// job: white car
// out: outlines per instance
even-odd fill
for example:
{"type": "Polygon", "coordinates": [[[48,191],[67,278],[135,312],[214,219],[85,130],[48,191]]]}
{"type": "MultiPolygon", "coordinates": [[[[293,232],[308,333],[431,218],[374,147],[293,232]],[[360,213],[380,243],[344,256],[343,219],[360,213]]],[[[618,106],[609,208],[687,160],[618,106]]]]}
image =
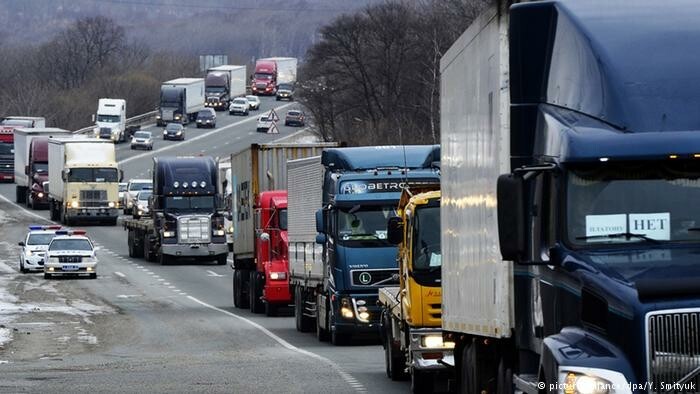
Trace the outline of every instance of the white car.
{"type": "Polygon", "coordinates": [[[49,279],[54,276],[64,276],[68,275],[87,276],[94,280],[97,276],[96,268],[98,261],[96,255],[97,249],[86,235],[85,231],[81,230],[57,230],[54,237],[51,241],[46,252],[46,260],[44,266],[44,278],[49,279]]]}
{"type": "Polygon", "coordinates": [[[121,202],[124,209],[124,214],[131,214],[134,203],[134,200],[137,194],[142,190],[151,190],[153,187],[152,180],[148,179],[131,179],[128,183],[126,192],[124,198],[121,202]]]}
{"type": "Polygon", "coordinates": [[[149,131],[136,131],[131,138],[131,149],[142,148],[148,150],[153,150],[153,142],[152,133],[149,131]]]}
{"type": "Polygon", "coordinates": [[[19,266],[20,272],[25,273],[32,271],[39,271],[43,270],[45,258],[45,253],[51,241],[55,236],[56,231],[62,228],[60,225],[54,225],[50,226],[30,226],[24,241],[18,243],[22,247],[19,259],[19,266]]]}
{"type": "Polygon", "coordinates": [[[134,201],[133,217],[136,219],[149,214],[149,198],[152,194],[152,190],[143,190],[138,193],[134,201]]]}
{"type": "Polygon", "coordinates": [[[247,98],[241,97],[234,99],[231,103],[229,107],[229,114],[231,115],[238,114],[247,115],[249,114],[250,104],[247,98]]]}
{"type": "Polygon", "coordinates": [[[268,113],[269,114],[265,114],[258,117],[257,122],[256,131],[261,132],[259,131],[263,131],[267,132],[270,128],[272,125],[273,121],[273,117],[268,113]]]}
{"type": "Polygon", "coordinates": [[[260,108],[260,104],[261,102],[258,96],[253,95],[249,95],[244,97],[249,101],[249,109],[252,110],[259,110],[260,108]]]}
{"type": "Polygon", "coordinates": [[[128,183],[126,182],[120,182],[119,185],[119,189],[118,196],[120,204],[122,204],[124,200],[124,197],[126,194],[128,183]]]}

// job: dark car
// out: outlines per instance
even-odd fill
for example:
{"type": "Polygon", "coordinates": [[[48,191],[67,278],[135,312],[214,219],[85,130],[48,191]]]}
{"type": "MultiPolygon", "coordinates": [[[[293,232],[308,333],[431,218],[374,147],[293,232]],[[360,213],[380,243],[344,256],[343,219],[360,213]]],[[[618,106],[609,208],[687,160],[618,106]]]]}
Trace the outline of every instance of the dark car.
{"type": "Polygon", "coordinates": [[[163,132],[163,140],[185,140],[185,127],[178,123],[168,123],[165,128],[163,132]]]}
{"type": "Polygon", "coordinates": [[[196,122],[196,128],[205,127],[209,127],[213,128],[216,127],[216,112],[211,108],[206,108],[199,111],[197,115],[196,122]]]}
{"type": "Polygon", "coordinates": [[[305,115],[303,111],[297,110],[291,110],[287,112],[285,118],[285,126],[298,126],[302,127],[305,126],[305,115]]]}
{"type": "Polygon", "coordinates": [[[279,101],[284,99],[292,101],[293,99],[293,85],[291,84],[279,84],[277,87],[276,100],[279,101]]]}

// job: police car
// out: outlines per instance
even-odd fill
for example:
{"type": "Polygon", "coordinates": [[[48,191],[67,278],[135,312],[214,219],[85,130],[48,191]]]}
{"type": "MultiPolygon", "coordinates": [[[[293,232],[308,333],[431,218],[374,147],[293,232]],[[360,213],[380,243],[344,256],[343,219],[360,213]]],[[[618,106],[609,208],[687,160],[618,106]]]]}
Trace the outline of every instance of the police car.
{"type": "Polygon", "coordinates": [[[31,225],[24,241],[18,243],[22,247],[19,259],[19,266],[20,272],[25,273],[32,271],[39,271],[43,270],[45,259],[45,253],[49,244],[54,237],[56,231],[61,229],[60,225],[43,226],[37,225],[31,225]]]}
{"type": "Polygon", "coordinates": [[[44,278],[48,279],[54,276],[87,276],[92,279],[97,278],[96,267],[98,261],[95,253],[97,249],[94,246],[84,230],[58,230],[49,245],[46,254],[46,260],[44,266],[44,278]]]}

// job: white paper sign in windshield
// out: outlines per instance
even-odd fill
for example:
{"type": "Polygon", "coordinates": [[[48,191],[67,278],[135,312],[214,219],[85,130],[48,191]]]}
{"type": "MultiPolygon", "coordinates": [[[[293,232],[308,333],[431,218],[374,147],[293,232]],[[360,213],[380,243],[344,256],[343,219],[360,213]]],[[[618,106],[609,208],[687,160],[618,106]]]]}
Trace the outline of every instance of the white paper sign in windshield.
{"type": "Polygon", "coordinates": [[[630,213],[628,216],[629,220],[629,232],[637,234],[643,234],[651,238],[658,240],[670,240],[670,213],[666,212],[667,213],[646,213],[634,214],[630,213]]]}
{"type": "Polygon", "coordinates": [[[611,215],[586,215],[586,236],[594,236],[621,233],[627,232],[627,214],[613,214],[611,215]]]}

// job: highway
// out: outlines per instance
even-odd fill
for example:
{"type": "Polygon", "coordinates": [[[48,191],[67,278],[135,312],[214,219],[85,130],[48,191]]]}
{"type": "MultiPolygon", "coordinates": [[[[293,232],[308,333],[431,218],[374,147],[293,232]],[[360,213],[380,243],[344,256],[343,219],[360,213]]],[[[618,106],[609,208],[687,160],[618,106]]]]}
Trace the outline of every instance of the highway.
{"type": "MultiPolygon", "coordinates": [[[[340,393],[369,392],[396,393],[409,391],[409,382],[393,382],[385,376],[383,348],[377,342],[370,341],[338,348],[318,341],[314,335],[296,332],[291,311],[284,317],[271,318],[234,308],[232,300],[232,269],[227,265],[183,263],[165,266],[128,257],[125,231],[121,227],[97,226],[84,227],[99,249],[98,280],[44,280],[42,274],[20,274],[17,267],[18,245],[30,223],[48,222],[48,211],[29,211],[13,203],[15,184],[1,184],[0,189],[0,229],[4,234],[0,247],[0,290],[0,326],[0,345],[4,333],[13,339],[0,348],[0,392],[256,392],[340,393]]],[[[162,141],[162,128],[152,127],[155,142],[153,151],[132,151],[128,143],[117,146],[117,156],[126,179],[149,178],[153,156],[206,155],[224,157],[252,143],[264,143],[293,135],[300,128],[285,127],[282,120],[287,109],[299,108],[297,103],[277,102],[272,98],[262,98],[261,111],[253,111],[246,117],[219,112],[216,129],[197,129],[192,122],[187,128],[185,141],[162,141]],[[282,119],[279,134],[257,133],[254,126],[257,115],[274,107],[282,119]]]]}

